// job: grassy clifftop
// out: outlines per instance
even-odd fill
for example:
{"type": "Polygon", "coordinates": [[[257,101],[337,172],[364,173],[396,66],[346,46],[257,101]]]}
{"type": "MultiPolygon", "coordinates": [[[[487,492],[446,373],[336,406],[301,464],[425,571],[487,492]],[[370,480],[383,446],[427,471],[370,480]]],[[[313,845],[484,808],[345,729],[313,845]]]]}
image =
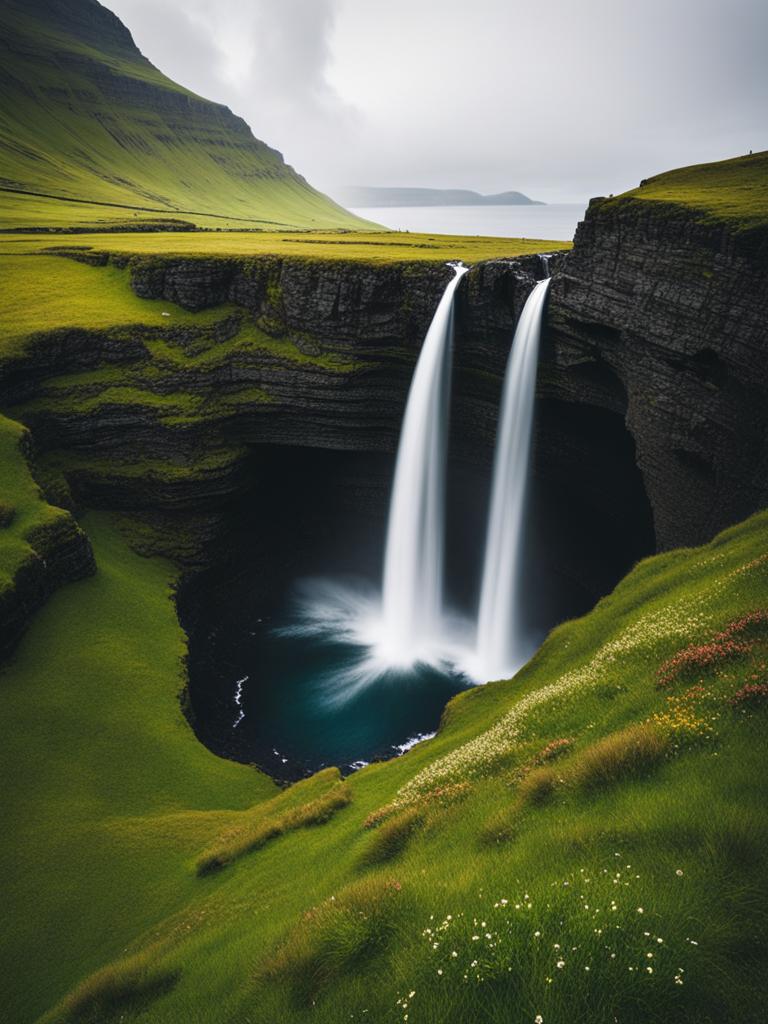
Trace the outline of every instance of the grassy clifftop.
{"type": "Polygon", "coordinates": [[[284,161],[279,153],[254,137],[246,123],[223,106],[205,100],[168,79],[142,56],[124,25],[96,0],[6,0],[0,11],[0,224],[6,227],[64,225],[118,220],[134,222],[161,214],[211,226],[361,227],[366,224],[314,189],[284,161]]]}
{"type": "Polygon", "coordinates": [[[471,263],[492,259],[510,259],[525,255],[563,251],[571,248],[570,242],[537,239],[447,235],[381,231],[331,232],[222,232],[170,233],[166,232],[136,233],[60,234],[52,247],[50,238],[33,235],[0,233],[0,261],[9,256],[91,249],[96,252],[166,257],[183,256],[216,258],[270,256],[298,257],[313,260],[350,260],[373,263],[444,262],[455,260],[471,263]]]}
{"type": "Polygon", "coordinates": [[[669,203],[685,207],[703,219],[715,222],[724,222],[741,231],[768,228],[768,150],[727,160],[675,169],[646,179],[639,187],[605,202],[601,205],[617,205],[627,200],[660,203],[669,203]]]}

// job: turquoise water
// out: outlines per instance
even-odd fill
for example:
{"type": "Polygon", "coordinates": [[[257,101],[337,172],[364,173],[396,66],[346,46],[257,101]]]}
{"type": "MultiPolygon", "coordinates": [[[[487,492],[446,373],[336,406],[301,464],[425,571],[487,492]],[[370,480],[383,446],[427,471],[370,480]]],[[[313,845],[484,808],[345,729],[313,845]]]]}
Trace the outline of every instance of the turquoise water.
{"type": "MultiPolygon", "coordinates": [[[[390,757],[412,737],[436,730],[445,702],[470,683],[453,670],[417,665],[405,670],[378,672],[367,645],[352,639],[353,629],[334,627],[330,617],[327,628],[310,628],[292,601],[273,616],[249,616],[245,609],[253,604],[244,592],[241,604],[233,600],[231,617],[207,637],[206,650],[210,687],[198,687],[195,711],[215,740],[215,749],[226,756],[256,764],[277,778],[293,780],[331,763],[346,770],[377,758],[390,757]]],[[[367,588],[349,589],[348,593],[367,601],[367,588]]]]}

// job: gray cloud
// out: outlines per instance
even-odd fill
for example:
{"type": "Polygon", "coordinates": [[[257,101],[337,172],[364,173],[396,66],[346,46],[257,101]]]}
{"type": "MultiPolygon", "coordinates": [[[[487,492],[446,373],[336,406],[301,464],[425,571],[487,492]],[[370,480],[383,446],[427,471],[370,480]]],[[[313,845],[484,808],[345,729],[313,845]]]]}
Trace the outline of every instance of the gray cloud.
{"type": "Polygon", "coordinates": [[[676,165],[721,158],[766,146],[768,5],[762,0],[669,0],[549,0],[545,6],[518,0],[257,0],[112,0],[111,7],[127,22],[143,52],[167,74],[204,95],[227,103],[313,182],[453,186],[492,191],[515,187],[545,199],[577,199],[632,187],[640,178],[676,165]]]}

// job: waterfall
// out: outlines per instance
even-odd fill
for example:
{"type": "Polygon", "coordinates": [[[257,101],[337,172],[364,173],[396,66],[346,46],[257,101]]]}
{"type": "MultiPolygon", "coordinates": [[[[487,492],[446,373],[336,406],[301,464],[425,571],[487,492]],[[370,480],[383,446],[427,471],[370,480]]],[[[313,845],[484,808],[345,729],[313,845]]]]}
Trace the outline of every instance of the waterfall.
{"type": "Polygon", "coordinates": [[[526,302],[516,329],[506,370],[495,452],[492,488],[478,618],[476,649],[476,675],[483,680],[510,676],[519,668],[529,654],[521,618],[522,588],[521,572],[524,543],[525,516],[539,342],[549,279],[537,282],[526,302]]]}
{"type": "Polygon", "coordinates": [[[448,431],[454,294],[461,278],[468,268],[455,264],[453,277],[446,287],[424,340],[411,383],[401,429],[389,515],[384,564],[380,654],[389,664],[405,666],[419,660],[429,661],[440,633],[442,610],[446,444],[448,431]]]}

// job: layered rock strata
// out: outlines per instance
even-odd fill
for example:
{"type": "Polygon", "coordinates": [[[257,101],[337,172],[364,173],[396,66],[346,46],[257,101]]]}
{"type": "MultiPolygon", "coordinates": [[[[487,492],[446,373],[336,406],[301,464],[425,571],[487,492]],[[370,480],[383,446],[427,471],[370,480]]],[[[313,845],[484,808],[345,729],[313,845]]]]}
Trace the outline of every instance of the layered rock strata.
{"type": "Polygon", "coordinates": [[[544,393],[620,411],[635,442],[638,463],[652,507],[658,548],[698,544],[768,503],[768,231],[740,234],[726,224],[709,223],[683,207],[661,202],[594,200],[577,232],[574,246],[552,284],[547,345],[543,357],[541,388],[544,393]]]}

